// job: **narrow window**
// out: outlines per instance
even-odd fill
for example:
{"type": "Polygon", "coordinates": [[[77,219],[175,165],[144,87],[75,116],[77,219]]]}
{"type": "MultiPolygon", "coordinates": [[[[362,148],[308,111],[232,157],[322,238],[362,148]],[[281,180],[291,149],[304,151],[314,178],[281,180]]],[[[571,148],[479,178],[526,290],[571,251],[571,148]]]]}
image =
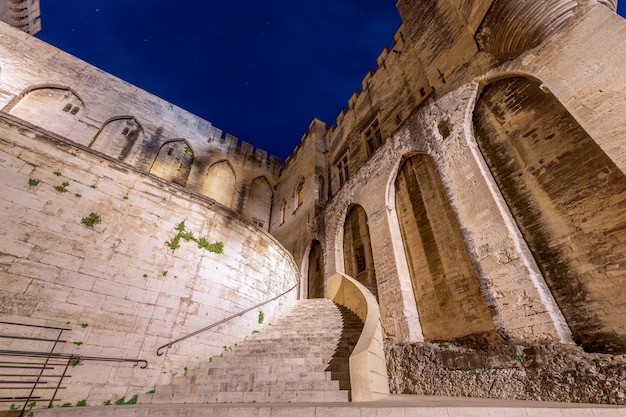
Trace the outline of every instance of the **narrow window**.
{"type": "Polygon", "coordinates": [[[303,184],[301,183],[298,188],[297,193],[297,207],[301,206],[303,204],[304,192],[303,188],[303,184]]]}
{"type": "Polygon", "coordinates": [[[371,157],[376,151],[376,150],[382,146],[383,142],[378,121],[379,120],[375,120],[371,125],[365,132],[365,138],[367,146],[368,152],[368,157],[371,157]]]}
{"type": "Polygon", "coordinates": [[[286,211],[286,203],[283,199],[283,202],[281,208],[281,218],[280,223],[281,225],[285,223],[286,211]]]}
{"type": "Polygon", "coordinates": [[[127,136],[129,134],[130,130],[128,127],[125,127],[122,132],[122,135],[127,136]]]}
{"type": "Polygon", "coordinates": [[[79,107],[78,106],[74,106],[70,112],[70,114],[75,115],[78,113],[79,109],[79,107]]]}
{"type": "Polygon", "coordinates": [[[68,112],[72,109],[72,105],[68,103],[68,105],[67,103],[63,109],[64,112],[68,112]]]}
{"type": "Polygon", "coordinates": [[[342,186],[347,182],[349,178],[349,174],[347,156],[344,156],[339,162],[336,166],[338,171],[339,183],[340,186],[342,186]]]}

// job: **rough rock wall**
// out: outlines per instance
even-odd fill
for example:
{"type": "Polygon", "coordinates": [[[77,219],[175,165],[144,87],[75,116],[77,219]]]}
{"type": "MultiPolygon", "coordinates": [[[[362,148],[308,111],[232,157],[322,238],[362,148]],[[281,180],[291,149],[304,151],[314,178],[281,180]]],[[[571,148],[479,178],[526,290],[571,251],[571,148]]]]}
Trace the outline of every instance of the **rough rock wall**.
{"type": "Polygon", "coordinates": [[[419,343],[405,345],[387,344],[385,348],[391,392],[413,394],[525,400],[617,404],[626,405],[626,357],[601,354],[589,354],[570,344],[549,343],[545,344],[502,345],[481,349],[461,348],[448,343],[435,344],[419,343]]]}
{"type": "MultiPolygon", "coordinates": [[[[5,320],[25,323],[69,326],[74,330],[65,335],[70,342],[64,346],[64,352],[73,354],[147,359],[150,364],[147,370],[90,361],[71,369],[70,387],[61,394],[64,402],[90,398],[95,402],[145,392],[157,383],[166,383],[169,378],[222,351],[223,347],[241,340],[259,327],[256,310],[170,348],[160,357],[156,355],[157,347],[280,294],[297,284],[298,273],[291,257],[275,239],[235,214],[208,199],[126,165],[23,123],[18,119],[4,115],[0,119],[0,283],[0,316],[5,320]],[[174,228],[182,221],[195,238],[224,242],[223,254],[212,253],[200,248],[198,243],[181,238],[175,252],[165,245],[178,234],[174,228]],[[92,213],[99,214],[101,222],[88,227],[83,222],[92,213]]],[[[297,297],[295,291],[262,309],[267,324],[297,297]]]]}

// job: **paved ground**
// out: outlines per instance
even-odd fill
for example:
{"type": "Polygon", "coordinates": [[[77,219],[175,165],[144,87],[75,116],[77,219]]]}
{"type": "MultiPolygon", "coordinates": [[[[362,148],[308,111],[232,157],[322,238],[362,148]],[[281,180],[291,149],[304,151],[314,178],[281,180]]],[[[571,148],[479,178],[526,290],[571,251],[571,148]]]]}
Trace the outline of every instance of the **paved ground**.
{"type": "Polygon", "coordinates": [[[194,417],[205,417],[209,416],[222,417],[626,417],[626,406],[616,406],[585,404],[503,400],[406,395],[393,395],[381,401],[362,403],[286,403],[240,404],[184,404],[93,407],[38,410],[34,417],[194,417]]]}

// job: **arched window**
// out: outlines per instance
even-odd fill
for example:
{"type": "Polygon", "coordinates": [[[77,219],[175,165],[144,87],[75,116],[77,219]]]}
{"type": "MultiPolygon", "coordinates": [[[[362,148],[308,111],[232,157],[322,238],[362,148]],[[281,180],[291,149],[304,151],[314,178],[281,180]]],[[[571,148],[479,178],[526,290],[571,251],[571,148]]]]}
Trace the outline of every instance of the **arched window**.
{"type": "Polygon", "coordinates": [[[294,211],[296,210],[303,204],[304,200],[304,178],[301,177],[296,186],[294,196],[294,211]]]}

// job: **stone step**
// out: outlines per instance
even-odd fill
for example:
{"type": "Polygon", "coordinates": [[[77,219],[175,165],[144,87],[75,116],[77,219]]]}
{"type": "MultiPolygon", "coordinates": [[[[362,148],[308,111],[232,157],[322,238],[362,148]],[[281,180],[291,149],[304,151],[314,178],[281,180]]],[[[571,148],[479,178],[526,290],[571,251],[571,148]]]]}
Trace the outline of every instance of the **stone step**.
{"type": "Polygon", "coordinates": [[[173,378],[170,385],[156,387],[156,392],[153,396],[144,395],[141,399],[152,403],[239,402],[300,402],[304,401],[325,402],[348,401],[350,389],[348,359],[360,335],[362,324],[358,317],[328,300],[301,300],[283,317],[245,340],[200,365],[183,376],[173,378]]]}

